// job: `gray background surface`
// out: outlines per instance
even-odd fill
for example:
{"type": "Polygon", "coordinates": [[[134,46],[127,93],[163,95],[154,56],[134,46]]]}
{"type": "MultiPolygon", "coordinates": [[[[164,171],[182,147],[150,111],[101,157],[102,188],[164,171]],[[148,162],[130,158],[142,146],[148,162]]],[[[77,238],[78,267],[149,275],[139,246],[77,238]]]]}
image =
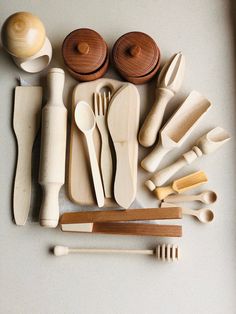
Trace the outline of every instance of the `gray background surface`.
{"type": "MultiPolygon", "coordinates": [[[[49,248],[56,244],[63,244],[71,246],[92,247],[153,248],[157,243],[166,241],[153,238],[117,237],[113,236],[66,234],[56,230],[43,229],[36,222],[41,195],[39,186],[35,183],[32,204],[32,210],[26,227],[18,227],[13,224],[12,219],[11,195],[16,156],[16,145],[11,126],[12,122],[13,94],[18,74],[33,84],[40,83],[45,84],[46,71],[38,75],[30,75],[20,72],[6,53],[0,50],[0,94],[1,98],[0,113],[0,185],[1,189],[0,196],[1,211],[0,220],[0,313],[35,314],[47,313],[52,314],[56,313],[149,314],[189,313],[200,314],[236,314],[236,257],[235,240],[236,236],[235,183],[235,69],[235,18],[234,1],[216,0],[147,0],[113,1],[109,0],[97,1],[32,1],[0,0],[0,24],[15,11],[29,11],[39,16],[45,24],[48,36],[54,48],[54,56],[51,66],[63,67],[60,49],[64,37],[75,28],[86,27],[94,29],[102,35],[110,47],[119,36],[129,31],[136,30],[147,32],[158,42],[164,61],[174,53],[181,50],[186,57],[187,68],[183,88],[169,107],[168,115],[187,95],[194,88],[212,100],[213,108],[185,145],[177,152],[168,157],[167,163],[192,145],[198,136],[218,125],[226,128],[233,137],[230,143],[216,153],[203,159],[185,170],[183,174],[202,169],[206,171],[210,183],[205,187],[218,191],[219,201],[212,207],[216,214],[216,220],[210,225],[202,225],[187,217],[183,219],[184,237],[180,240],[165,240],[169,243],[179,243],[183,259],[178,263],[160,263],[150,257],[89,255],[78,255],[56,258],[49,253],[49,248]]],[[[140,87],[142,114],[151,104],[154,96],[155,82],[140,87]]],[[[141,206],[157,204],[143,190],[142,184],[145,174],[140,170],[138,202],[141,206]]],[[[64,96],[65,102],[69,108],[71,101],[71,94],[76,82],[67,74],[64,96]]],[[[79,209],[75,205],[71,204],[62,189],[60,202],[62,211],[79,209]]],[[[37,141],[34,153],[35,161],[34,177],[37,178],[37,165],[39,141],[37,141]]],[[[119,77],[111,70],[106,77],[119,77]]]]}

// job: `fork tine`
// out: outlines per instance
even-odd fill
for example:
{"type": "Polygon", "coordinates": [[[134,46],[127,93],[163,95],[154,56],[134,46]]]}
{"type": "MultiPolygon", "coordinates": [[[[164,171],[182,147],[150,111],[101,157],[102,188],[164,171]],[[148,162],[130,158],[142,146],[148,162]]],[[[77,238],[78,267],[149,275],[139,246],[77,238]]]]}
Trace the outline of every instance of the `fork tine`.
{"type": "Polygon", "coordinates": [[[97,97],[97,93],[95,93],[93,94],[94,98],[94,111],[96,117],[98,114],[98,110],[97,97]]]}
{"type": "Polygon", "coordinates": [[[106,115],[107,109],[107,96],[105,92],[103,94],[103,99],[104,111],[104,115],[106,115]]]}
{"type": "Polygon", "coordinates": [[[98,113],[99,115],[103,115],[103,107],[102,96],[100,92],[98,94],[98,101],[99,99],[98,104],[98,113]]]}

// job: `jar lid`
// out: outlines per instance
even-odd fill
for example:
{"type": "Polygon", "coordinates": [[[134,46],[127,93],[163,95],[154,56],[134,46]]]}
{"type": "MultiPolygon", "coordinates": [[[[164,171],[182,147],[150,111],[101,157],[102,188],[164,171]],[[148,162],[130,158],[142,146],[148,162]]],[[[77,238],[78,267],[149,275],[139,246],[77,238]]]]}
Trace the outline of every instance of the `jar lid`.
{"type": "Polygon", "coordinates": [[[85,28],[81,28],[73,31],[65,38],[62,48],[62,52],[65,64],[72,70],[81,74],[86,74],[91,73],[97,70],[102,66],[106,58],[108,51],[107,45],[102,37],[98,33],[93,30],[85,28]]]}
{"type": "Polygon", "coordinates": [[[113,48],[112,54],[115,65],[118,70],[125,75],[129,77],[137,77],[144,76],[151,72],[156,66],[158,62],[160,55],[159,50],[154,40],[148,35],[144,33],[140,32],[129,32],[120,37],[116,42],[113,48]]]}

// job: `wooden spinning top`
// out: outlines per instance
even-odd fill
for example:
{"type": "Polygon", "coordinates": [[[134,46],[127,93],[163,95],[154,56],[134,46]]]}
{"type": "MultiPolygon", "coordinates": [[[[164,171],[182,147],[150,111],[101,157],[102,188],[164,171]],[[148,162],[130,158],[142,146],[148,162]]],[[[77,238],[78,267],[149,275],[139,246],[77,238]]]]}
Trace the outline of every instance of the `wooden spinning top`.
{"type": "Polygon", "coordinates": [[[159,67],[160,63],[160,52],[158,47],[154,40],[148,35],[144,33],[140,32],[129,32],[120,37],[116,42],[113,48],[112,53],[113,60],[116,68],[123,78],[135,84],[142,84],[150,80],[156,73],[159,67]]]}
{"type": "Polygon", "coordinates": [[[45,29],[40,19],[36,16],[30,13],[26,12],[18,12],[8,17],[3,25],[1,33],[3,47],[8,51],[8,53],[18,58],[27,58],[32,56],[36,54],[43,46],[45,41],[46,35],[45,29]]]}
{"type": "Polygon", "coordinates": [[[68,70],[77,80],[84,81],[89,81],[97,79],[104,75],[107,70],[109,61],[108,50],[106,43],[102,37],[98,33],[93,30],[85,28],[81,28],[73,31],[66,37],[63,43],[62,48],[62,52],[63,58],[68,70]]]}

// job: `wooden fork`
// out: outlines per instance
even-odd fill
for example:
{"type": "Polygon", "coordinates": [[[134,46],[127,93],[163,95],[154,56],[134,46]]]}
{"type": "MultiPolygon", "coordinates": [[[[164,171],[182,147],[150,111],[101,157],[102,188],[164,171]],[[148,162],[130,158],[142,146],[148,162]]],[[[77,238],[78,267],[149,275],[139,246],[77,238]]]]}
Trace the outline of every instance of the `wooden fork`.
{"type": "Polygon", "coordinates": [[[96,123],[101,136],[101,148],[100,165],[101,169],[104,192],[106,198],[112,198],[112,171],[113,173],[112,164],[112,160],[110,148],[109,143],[109,134],[107,126],[107,121],[106,119],[108,106],[111,96],[110,91],[107,95],[105,92],[103,94],[99,93],[94,93],[94,111],[96,119],[96,123]]]}

